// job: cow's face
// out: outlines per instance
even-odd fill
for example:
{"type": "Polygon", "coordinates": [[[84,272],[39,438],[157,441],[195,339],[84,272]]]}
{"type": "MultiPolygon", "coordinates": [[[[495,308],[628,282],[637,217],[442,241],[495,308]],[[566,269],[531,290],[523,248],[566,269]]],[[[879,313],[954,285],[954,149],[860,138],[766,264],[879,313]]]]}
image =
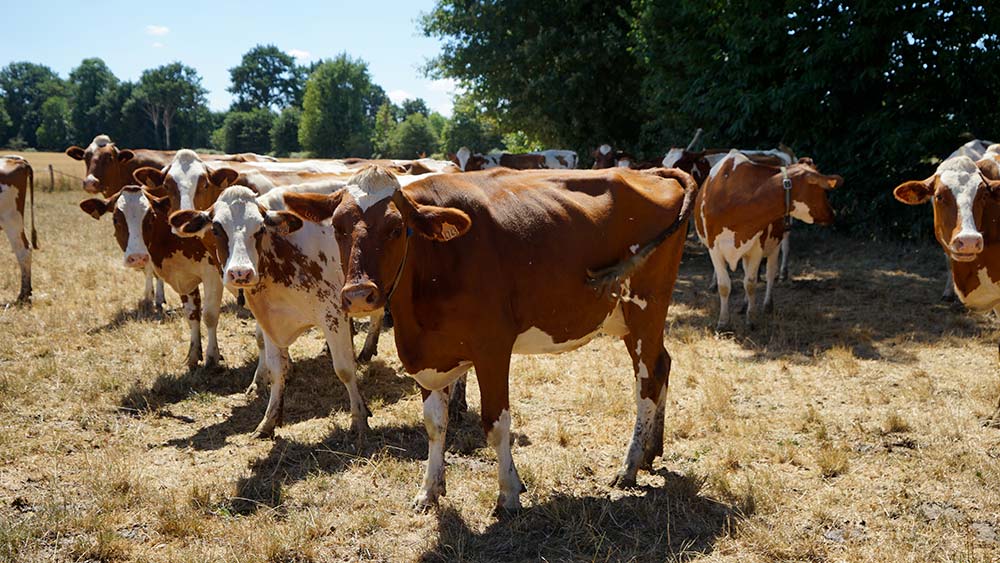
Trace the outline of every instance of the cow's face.
{"type": "Polygon", "coordinates": [[[135,269],[143,269],[149,264],[150,256],[146,240],[150,239],[153,228],[154,214],[165,215],[169,210],[169,202],[164,198],[157,198],[147,193],[138,186],[127,186],[108,199],[92,198],[79,203],[82,209],[96,219],[108,213],[112,215],[116,239],[124,254],[123,258],[125,267],[135,269]]]}
{"type": "Polygon", "coordinates": [[[84,161],[86,168],[86,176],[83,181],[83,189],[89,193],[95,193],[107,192],[120,189],[129,179],[124,177],[122,164],[134,158],[134,153],[127,149],[119,150],[107,136],[102,135],[95,138],[89,146],[85,149],[75,146],[71,146],[65,151],[67,155],[76,160],[84,161]]]}
{"type": "Polygon", "coordinates": [[[615,163],[615,156],[612,147],[608,144],[603,144],[591,153],[595,161],[591,169],[602,169],[614,167],[615,163]]]}
{"type": "Polygon", "coordinates": [[[893,192],[897,200],[910,205],[921,204],[933,200],[935,236],[951,259],[961,262],[972,261],[983,249],[982,220],[983,210],[990,199],[1000,199],[1000,175],[996,161],[989,159],[976,162],[964,155],[947,160],[938,167],[935,175],[923,181],[908,181],[896,187],[893,192]]]}
{"type": "Polygon", "coordinates": [[[295,215],[285,211],[269,211],[257,202],[257,193],[243,186],[234,186],[225,190],[215,203],[207,210],[180,210],[171,214],[169,221],[175,233],[181,236],[214,237],[218,261],[223,266],[223,283],[232,288],[250,288],[259,284],[261,268],[260,262],[262,238],[269,232],[286,235],[301,228],[303,222],[295,215]]]}
{"type": "Polygon", "coordinates": [[[835,215],[826,193],[843,185],[843,178],[838,175],[823,175],[815,167],[811,159],[803,159],[788,169],[789,176],[792,181],[791,207],[790,214],[794,218],[809,224],[829,225],[834,222],[835,215]]]}
{"type": "Polygon", "coordinates": [[[211,171],[192,150],[180,150],[172,162],[163,170],[147,167],[140,168],[134,172],[135,179],[153,190],[162,190],[170,200],[172,208],[176,210],[195,209],[203,210],[211,206],[224,189],[235,183],[239,173],[233,169],[225,167],[211,171]]]}
{"type": "Polygon", "coordinates": [[[341,295],[343,309],[351,315],[364,316],[381,309],[403,275],[408,252],[409,238],[419,236],[432,240],[444,242],[464,234],[471,226],[471,219],[462,210],[415,204],[400,188],[398,181],[387,171],[378,167],[368,167],[352,177],[344,189],[330,195],[286,193],[285,203],[290,210],[305,219],[315,222],[331,221],[339,248],[346,280],[341,295]]]}

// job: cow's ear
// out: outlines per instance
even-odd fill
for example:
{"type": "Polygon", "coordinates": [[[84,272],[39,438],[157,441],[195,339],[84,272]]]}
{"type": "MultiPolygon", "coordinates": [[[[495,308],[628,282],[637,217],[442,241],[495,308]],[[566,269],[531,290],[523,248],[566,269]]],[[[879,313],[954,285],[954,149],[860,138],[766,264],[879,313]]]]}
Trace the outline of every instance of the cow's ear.
{"type": "Polygon", "coordinates": [[[925,203],[930,200],[933,194],[933,177],[924,181],[908,181],[901,184],[894,189],[893,193],[896,199],[901,202],[910,205],[916,205],[925,203]]]}
{"type": "Polygon", "coordinates": [[[994,158],[988,158],[978,161],[976,164],[983,176],[987,180],[1000,180],[1000,164],[994,158]]]}
{"type": "Polygon", "coordinates": [[[153,208],[155,213],[160,214],[167,214],[170,210],[170,201],[168,197],[158,197],[149,191],[145,191],[146,196],[153,208]]]}
{"type": "Polygon", "coordinates": [[[132,159],[135,155],[133,151],[128,149],[124,149],[119,151],[118,156],[118,162],[125,162],[132,159]]]}
{"type": "Polygon", "coordinates": [[[191,237],[202,236],[206,234],[211,226],[212,220],[209,212],[205,211],[193,210],[188,209],[177,211],[171,214],[168,220],[174,233],[183,237],[191,237]]]}
{"type": "Polygon", "coordinates": [[[279,234],[283,236],[293,233],[302,228],[304,220],[294,213],[289,211],[272,211],[264,214],[264,224],[279,234]]]}
{"type": "Polygon", "coordinates": [[[340,204],[343,196],[343,189],[328,195],[304,193],[284,193],[284,203],[289,210],[303,219],[316,223],[320,223],[330,218],[340,204]]]}
{"type": "Polygon", "coordinates": [[[837,188],[843,185],[843,178],[838,175],[824,176],[825,184],[824,188],[828,190],[832,190],[837,188]]]}
{"type": "Polygon", "coordinates": [[[65,150],[65,154],[71,158],[80,161],[84,160],[85,156],[85,151],[83,148],[74,145],[69,147],[65,150]]]}
{"type": "Polygon", "coordinates": [[[472,222],[470,216],[460,209],[415,204],[402,190],[397,190],[393,196],[392,201],[400,211],[407,225],[420,235],[428,239],[443,242],[449,241],[465,234],[471,227],[472,222]]]}
{"type": "Polygon", "coordinates": [[[99,198],[91,198],[82,201],[79,205],[80,208],[95,219],[99,220],[103,214],[107,213],[111,209],[110,200],[106,200],[99,198]]]}
{"type": "Polygon", "coordinates": [[[211,184],[218,186],[224,189],[234,184],[239,176],[238,172],[232,168],[224,167],[212,172],[209,177],[211,184]]]}
{"type": "Polygon", "coordinates": [[[165,179],[165,175],[161,170],[151,167],[143,167],[133,171],[133,176],[135,180],[149,188],[157,188],[163,185],[165,179]]]}

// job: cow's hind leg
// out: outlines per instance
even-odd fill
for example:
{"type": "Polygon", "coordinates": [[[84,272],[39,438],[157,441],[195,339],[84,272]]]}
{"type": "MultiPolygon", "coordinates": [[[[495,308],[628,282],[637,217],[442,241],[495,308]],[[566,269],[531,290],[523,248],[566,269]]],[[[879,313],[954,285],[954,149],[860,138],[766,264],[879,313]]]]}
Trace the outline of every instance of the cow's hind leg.
{"type": "Polygon", "coordinates": [[[512,457],[510,436],[511,418],[509,408],[509,368],[510,356],[509,352],[505,355],[500,355],[488,361],[479,361],[475,363],[476,374],[480,390],[482,409],[482,425],[489,445],[495,450],[498,460],[498,471],[499,491],[495,511],[516,511],[521,508],[520,494],[527,491],[520,479],[512,457]]]}
{"type": "Polygon", "coordinates": [[[0,216],[0,227],[6,235],[17,261],[20,272],[20,289],[17,299],[17,303],[29,303],[32,295],[31,270],[32,254],[31,247],[24,235],[23,217],[17,211],[12,210],[0,216]]]}
{"type": "Polygon", "coordinates": [[[744,272],[744,281],[746,316],[746,323],[748,327],[753,327],[753,318],[756,308],[756,291],[758,272],[762,257],[762,249],[758,246],[756,246],[743,256],[742,261],[744,272]]]}
{"type": "Polygon", "coordinates": [[[947,271],[945,287],[944,288],[941,296],[941,300],[947,302],[954,302],[958,299],[955,293],[953,275],[951,269],[951,264],[950,259],[946,259],[947,271]]]}
{"type": "Polygon", "coordinates": [[[267,437],[273,435],[275,427],[281,424],[283,413],[283,393],[285,385],[285,379],[290,363],[287,348],[280,347],[264,333],[264,354],[267,365],[267,370],[270,375],[270,395],[265,414],[253,433],[254,437],[267,437]]]}
{"type": "Polygon", "coordinates": [[[637,410],[633,436],[621,468],[612,482],[613,487],[635,487],[637,470],[643,466],[649,467],[655,458],[663,454],[663,432],[666,389],[672,360],[662,344],[662,326],[658,331],[654,325],[645,331],[635,330],[633,325],[638,323],[629,322],[630,333],[623,338],[632,360],[635,373],[634,391],[637,410]]]}
{"type": "Polygon", "coordinates": [[[158,276],[155,276],[156,284],[154,300],[155,313],[162,314],[165,303],[165,293],[164,280],[158,276]]]}
{"type": "Polygon", "coordinates": [[[467,375],[463,375],[454,382],[450,395],[449,415],[454,423],[459,421],[464,414],[468,411],[467,398],[467,375]]]}
{"type": "Polygon", "coordinates": [[[189,369],[194,369],[202,359],[202,351],[200,327],[201,321],[201,299],[199,291],[196,287],[193,291],[185,295],[181,295],[181,299],[185,315],[188,320],[190,331],[190,342],[189,349],[186,360],[186,364],[189,369]]]}
{"type": "Polygon", "coordinates": [[[729,330],[731,324],[729,308],[729,298],[731,291],[731,281],[726,263],[720,252],[709,248],[709,253],[712,260],[720,301],[720,311],[717,326],[717,332],[723,332],[729,330]]]}
{"type": "Polygon", "coordinates": [[[349,396],[351,413],[351,430],[359,434],[368,432],[370,428],[368,422],[370,412],[359,389],[356,374],[356,367],[349,327],[349,319],[345,316],[335,320],[340,321],[324,327],[325,336],[329,347],[334,369],[337,376],[346,388],[349,396]]]}

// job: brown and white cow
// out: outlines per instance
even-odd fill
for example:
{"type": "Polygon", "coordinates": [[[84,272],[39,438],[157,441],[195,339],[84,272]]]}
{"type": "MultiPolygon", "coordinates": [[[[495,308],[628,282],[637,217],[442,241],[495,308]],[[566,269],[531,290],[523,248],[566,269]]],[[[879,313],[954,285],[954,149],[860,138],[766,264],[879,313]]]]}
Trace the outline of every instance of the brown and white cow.
{"type": "Polygon", "coordinates": [[[423,388],[425,424],[429,435],[429,457],[424,483],[415,500],[416,506],[432,506],[445,491],[444,450],[451,385],[474,366],[482,397],[482,426],[498,456],[499,492],[497,508],[518,509],[522,487],[510,451],[509,366],[512,354],[556,353],[581,347],[601,330],[622,338],[633,361],[637,415],[632,440],[615,483],[624,487],[635,483],[637,470],[662,454],[665,396],[671,360],[663,345],[664,324],[683,249],[686,227],[697,186],[688,175],[676,170],[632,171],[628,170],[514,171],[507,169],[430,177],[403,188],[389,172],[374,167],[361,172],[347,189],[328,196],[287,194],[285,204],[308,221],[330,222],[342,255],[347,282],[341,293],[342,305],[350,315],[367,315],[389,303],[395,322],[395,339],[401,363],[423,388]]]}
{"type": "Polygon", "coordinates": [[[786,230],[786,222],[793,218],[808,223],[827,225],[833,223],[834,215],[827,198],[827,191],[842,185],[842,177],[821,175],[809,158],[787,167],[776,167],[753,162],[741,152],[733,150],[712,168],[698,196],[695,211],[696,230],[701,241],[707,247],[713,264],[720,300],[719,331],[731,328],[728,301],[731,290],[730,269],[735,271],[738,262],[742,261],[747,305],[747,324],[751,323],[754,310],[758,269],[763,258],[767,258],[765,312],[773,308],[772,288],[778,271],[778,251],[786,230]]]}
{"type": "Polygon", "coordinates": [[[33,170],[27,160],[18,156],[1,156],[0,161],[0,230],[6,234],[18,264],[21,276],[20,290],[16,302],[23,303],[30,302],[32,294],[31,265],[33,248],[37,249],[37,236],[34,224],[34,205],[33,170]],[[31,245],[25,235],[25,224],[24,217],[25,205],[29,192],[31,196],[31,245]]]}
{"type": "MultiPolygon", "coordinates": [[[[262,197],[245,186],[228,187],[208,210],[185,210],[176,212],[170,217],[174,230],[183,236],[198,237],[214,241],[226,286],[244,290],[247,304],[257,321],[262,334],[264,369],[259,369],[247,393],[254,394],[269,378],[270,396],[264,417],[255,430],[255,436],[270,436],[281,423],[285,380],[289,365],[288,347],[310,327],[321,327],[328,344],[337,376],[346,386],[351,401],[352,431],[367,431],[370,413],[358,388],[349,320],[342,307],[340,297],[344,276],[340,261],[340,251],[332,233],[332,227],[309,223],[284,210],[284,199],[295,186],[275,189],[262,197]]],[[[328,186],[327,192],[344,187],[340,184],[328,186]]]]}
{"type": "Polygon", "coordinates": [[[502,152],[483,154],[477,153],[473,154],[467,147],[461,147],[458,152],[451,156],[451,160],[463,172],[482,170],[499,167],[503,167],[520,170],[541,169],[575,169],[578,162],[578,156],[574,151],[553,149],[528,153],[517,154],[502,152]]]}
{"type": "Polygon", "coordinates": [[[109,198],[91,198],[80,203],[80,208],[98,220],[105,214],[112,214],[116,240],[124,254],[124,264],[127,268],[144,269],[149,266],[180,295],[190,329],[190,344],[186,364],[193,369],[202,359],[201,333],[202,305],[199,285],[204,285],[204,319],[207,335],[205,363],[209,367],[218,365],[221,359],[217,338],[217,328],[223,291],[215,250],[210,241],[180,237],[173,233],[168,221],[172,205],[167,197],[156,197],[135,184],[124,188],[109,198]]]}
{"type": "MultiPolygon", "coordinates": [[[[996,159],[988,157],[977,162],[961,154],[941,162],[932,176],[924,180],[903,182],[893,190],[896,199],[909,205],[916,205],[932,202],[934,218],[934,234],[949,261],[954,290],[961,302],[974,311],[993,311],[1000,317],[1000,167],[996,159]]],[[[1000,403],[990,419],[993,426],[1000,426],[1000,403]]]]}

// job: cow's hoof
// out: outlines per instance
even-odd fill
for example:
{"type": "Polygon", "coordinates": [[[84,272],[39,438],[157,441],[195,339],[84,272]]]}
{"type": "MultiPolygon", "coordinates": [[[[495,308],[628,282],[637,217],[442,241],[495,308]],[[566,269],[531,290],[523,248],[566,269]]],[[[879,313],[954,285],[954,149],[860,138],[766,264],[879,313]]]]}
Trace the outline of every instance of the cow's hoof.
{"type": "Polygon", "coordinates": [[[222,363],[224,359],[220,354],[216,356],[209,356],[205,361],[205,367],[209,369],[218,369],[222,367],[222,363]]]}
{"type": "Polygon", "coordinates": [[[417,513],[425,513],[436,508],[438,505],[438,499],[437,495],[426,491],[422,491],[413,498],[412,507],[417,513]]]}
{"type": "Polygon", "coordinates": [[[498,495],[498,499],[492,513],[496,517],[501,518],[507,516],[514,515],[520,512],[522,507],[520,500],[519,495],[506,495],[502,493],[498,495]]]}
{"type": "Polygon", "coordinates": [[[356,359],[360,363],[368,363],[375,356],[377,351],[373,349],[371,350],[363,348],[356,359]]]}
{"type": "Polygon", "coordinates": [[[735,333],[732,327],[728,325],[718,325],[715,330],[715,334],[719,336],[731,336],[735,334],[735,333]]]}
{"type": "Polygon", "coordinates": [[[779,275],[779,281],[786,282],[788,281],[790,276],[789,275],[788,271],[781,271],[779,275]]]}
{"type": "Polygon", "coordinates": [[[264,419],[251,434],[251,438],[256,439],[268,439],[274,437],[275,423],[274,421],[269,422],[264,419]]]}
{"type": "Polygon", "coordinates": [[[624,472],[620,472],[610,481],[610,486],[614,488],[625,489],[635,488],[637,484],[635,475],[629,476],[624,472]]]}
{"type": "Polygon", "coordinates": [[[351,421],[350,431],[357,436],[362,437],[370,433],[371,430],[368,421],[368,415],[364,415],[359,417],[352,417],[352,423],[351,421]]]}
{"type": "Polygon", "coordinates": [[[953,303],[957,302],[957,298],[955,294],[943,294],[940,299],[941,302],[949,303],[953,303]]]}

